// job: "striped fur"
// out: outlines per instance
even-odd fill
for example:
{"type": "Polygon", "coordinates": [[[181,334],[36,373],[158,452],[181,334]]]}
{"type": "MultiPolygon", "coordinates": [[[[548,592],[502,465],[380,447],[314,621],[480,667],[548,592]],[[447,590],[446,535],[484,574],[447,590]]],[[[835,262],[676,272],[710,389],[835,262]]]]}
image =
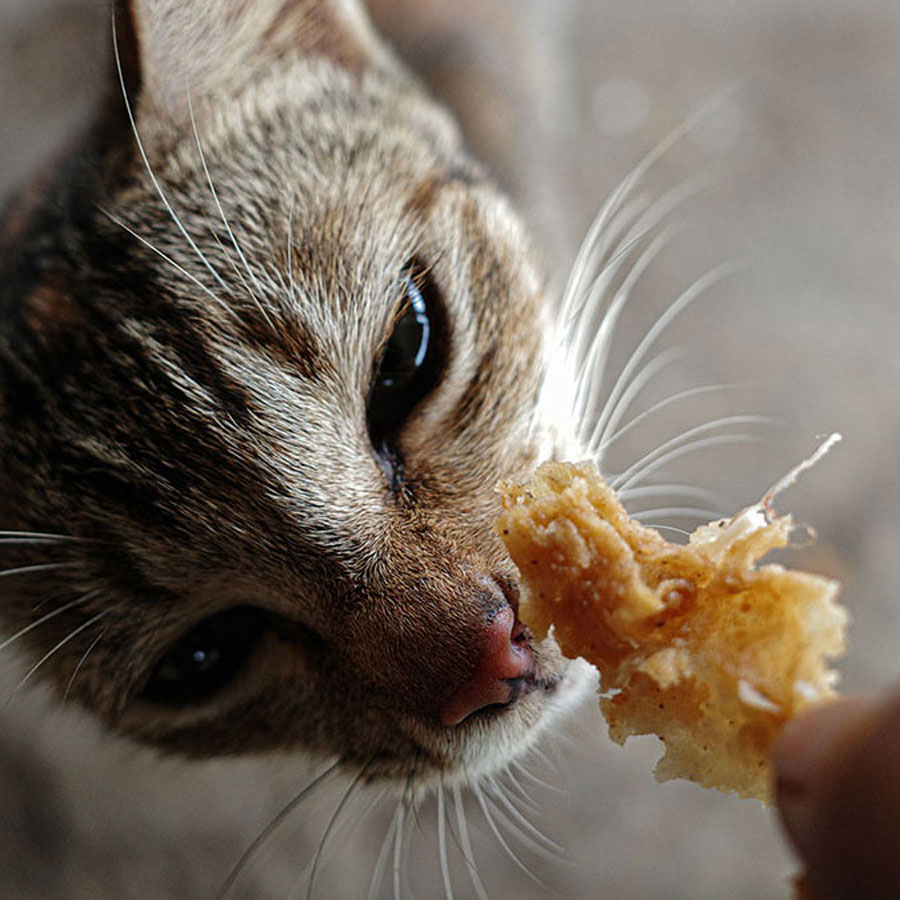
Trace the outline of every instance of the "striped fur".
{"type": "MultiPolygon", "coordinates": [[[[5,528],[65,534],[76,540],[3,546],[4,568],[52,563],[54,568],[0,578],[0,612],[11,631],[27,628],[53,609],[63,610],[22,636],[36,660],[69,636],[38,673],[119,730],[176,752],[199,756],[297,748],[370,766],[369,775],[461,774],[491,769],[528,744],[564,703],[564,691],[531,693],[502,714],[447,729],[437,721],[441,704],[474,672],[485,613],[515,589],[512,570],[491,530],[496,504],[491,485],[533,462],[531,418],[541,373],[540,315],[542,287],[518,219],[466,151],[456,126],[376,40],[356,4],[334,0],[228,0],[217,5],[196,0],[134,0],[116,19],[120,68],[136,131],[120,92],[62,166],[15,202],[0,235],[0,520],[5,528]],[[414,257],[428,267],[442,298],[448,350],[438,387],[418,406],[399,437],[400,475],[390,480],[369,441],[364,411],[376,361],[395,318],[403,268],[414,257]],[[235,683],[209,704],[173,712],[135,699],[157,658],[193,624],[234,605],[261,606],[281,621],[235,683]]],[[[564,664],[550,645],[538,648],[539,670],[549,683],[560,679],[564,664]]]]}

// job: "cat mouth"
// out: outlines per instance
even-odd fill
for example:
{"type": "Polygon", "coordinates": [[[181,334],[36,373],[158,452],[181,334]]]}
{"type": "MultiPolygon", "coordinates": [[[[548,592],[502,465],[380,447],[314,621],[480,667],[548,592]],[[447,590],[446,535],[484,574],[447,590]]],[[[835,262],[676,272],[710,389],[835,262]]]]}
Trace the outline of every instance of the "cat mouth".
{"type": "Polygon", "coordinates": [[[460,724],[466,724],[481,721],[489,721],[507,713],[529,695],[534,693],[538,693],[549,696],[554,694],[565,678],[568,668],[568,664],[562,671],[543,677],[536,674],[505,680],[509,687],[509,697],[504,701],[486,705],[469,714],[460,724]]]}

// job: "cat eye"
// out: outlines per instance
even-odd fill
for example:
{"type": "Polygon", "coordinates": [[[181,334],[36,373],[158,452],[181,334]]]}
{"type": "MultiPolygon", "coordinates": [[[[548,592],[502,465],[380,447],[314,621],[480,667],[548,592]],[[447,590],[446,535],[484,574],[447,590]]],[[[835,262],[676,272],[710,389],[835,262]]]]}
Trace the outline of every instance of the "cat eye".
{"type": "Polygon", "coordinates": [[[265,628],[264,614],[259,610],[248,607],[238,607],[214,615],[197,625],[174,644],[157,664],[149,680],[140,694],[140,699],[168,706],[179,707],[208,700],[224,688],[241,670],[257,644],[265,628]]]}
{"type": "Polygon", "coordinates": [[[441,359],[440,346],[440,318],[441,308],[438,291],[429,272],[421,267],[412,265],[403,279],[401,310],[377,363],[367,405],[367,424],[372,445],[379,454],[385,454],[414,407],[435,387],[439,379],[441,359]]]}

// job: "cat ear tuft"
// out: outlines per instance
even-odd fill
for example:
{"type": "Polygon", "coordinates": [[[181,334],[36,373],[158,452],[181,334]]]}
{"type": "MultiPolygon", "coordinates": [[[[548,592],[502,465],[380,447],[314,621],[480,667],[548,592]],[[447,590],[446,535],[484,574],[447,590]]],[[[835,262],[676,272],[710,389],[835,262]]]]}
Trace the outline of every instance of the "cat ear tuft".
{"type": "Polygon", "coordinates": [[[181,119],[187,111],[188,95],[197,102],[210,95],[236,90],[270,66],[288,57],[323,57],[356,74],[386,54],[375,35],[359,0],[126,0],[116,19],[116,36],[124,71],[131,76],[127,86],[129,94],[136,94],[135,81],[140,85],[142,95],[150,98],[157,112],[181,119]]]}

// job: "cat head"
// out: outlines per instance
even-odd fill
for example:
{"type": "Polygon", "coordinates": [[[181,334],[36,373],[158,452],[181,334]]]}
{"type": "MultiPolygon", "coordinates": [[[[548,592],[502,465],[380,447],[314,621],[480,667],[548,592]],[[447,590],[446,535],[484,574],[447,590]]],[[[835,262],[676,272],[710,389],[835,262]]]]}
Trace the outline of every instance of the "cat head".
{"type": "Polygon", "coordinates": [[[492,485],[534,463],[534,409],[542,375],[543,288],[520,224],[506,201],[466,151],[457,127],[378,42],[357,5],[337,0],[135,0],[117,11],[114,94],[83,144],[13,202],[0,232],[0,526],[49,537],[14,535],[4,547],[0,605],[6,624],[41,664],[34,672],[122,732],[165,749],[197,756],[300,749],[366,766],[369,775],[473,774],[496,766],[528,744],[566,703],[573,679],[552,643],[537,645],[518,620],[516,573],[491,528],[498,509],[492,485]]]}

